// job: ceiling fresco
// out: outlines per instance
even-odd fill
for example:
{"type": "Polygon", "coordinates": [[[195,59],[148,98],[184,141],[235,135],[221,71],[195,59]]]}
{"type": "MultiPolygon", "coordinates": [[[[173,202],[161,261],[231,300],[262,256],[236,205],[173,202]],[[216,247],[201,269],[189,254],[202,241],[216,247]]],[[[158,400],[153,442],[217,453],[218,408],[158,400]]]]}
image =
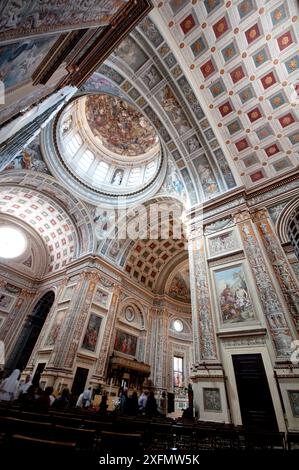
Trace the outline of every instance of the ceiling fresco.
{"type": "Polygon", "coordinates": [[[88,96],[85,103],[85,112],[88,124],[94,136],[99,138],[102,145],[111,151],[124,156],[138,156],[155,149],[158,145],[158,137],[156,131],[147,119],[135,108],[127,102],[116,96],[106,95],[98,95],[88,96]]]}
{"type": "Polygon", "coordinates": [[[1,2],[0,11],[0,39],[6,38],[30,31],[30,34],[37,34],[41,32],[50,32],[63,29],[68,30],[78,27],[84,27],[105,25],[109,24],[111,19],[120,8],[127,4],[129,0],[102,0],[99,3],[98,0],[80,0],[76,2],[72,0],[61,0],[42,1],[28,0],[25,2],[21,0],[9,0],[1,2]]]}
{"type": "Polygon", "coordinates": [[[201,101],[213,126],[222,138],[222,149],[226,147],[232,158],[243,183],[248,187],[264,182],[287,171],[294,169],[299,163],[298,99],[295,89],[299,79],[298,30],[298,1],[258,0],[226,1],[220,0],[188,1],[153,1],[157,8],[151,17],[159,28],[173,42],[173,50],[182,68],[189,71],[189,77],[193,85],[194,91],[201,101]]]}
{"type": "Polygon", "coordinates": [[[190,290],[190,275],[188,266],[181,267],[180,265],[179,269],[175,270],[170,277],[167,282],[165,291],[168,295],[176,300],[178,300],[186,302],[190,302],[191,297],[190,290]]]}
{"type": "Polygon", "coordinates": [[[20,153],[20,154],[15,157],[13,161],[8,164],[4,171],[13,170],[18,170],[22,169],[25,170],[29,170],[41,172],[46,174],[50,174],[50,173],[45,163],[41,153],[40,145],[39,141],[39,137],[37,137],[24,149],[20,153]]]}
{"type": "Polygon", "coordinates": [[[0,78],[4,83],[5,89],[9,92],[13,90],[18,86],[27,82],[31,82],[31,76],[35,69],[47,53],[58,37],[58,35],[36,39],[32,39],[24,40],[10,44],[1,46],[0,49],[0,78]]]}
{"type": "Polygon", "coordinates": [[[234,177],[223,151],[200,104],[193,91],[186,76],[177,62],[168,44],[164,39],[153,22],[147,17],[124,42],[126,47],[117,48],[114,52],[98,70],[102,74],[118,85],[148,118],[157,130],[169,153],[175,162],[188,194],[191,204],[213,197],[224,191],[232,188],[236,185],[234,177]]]}

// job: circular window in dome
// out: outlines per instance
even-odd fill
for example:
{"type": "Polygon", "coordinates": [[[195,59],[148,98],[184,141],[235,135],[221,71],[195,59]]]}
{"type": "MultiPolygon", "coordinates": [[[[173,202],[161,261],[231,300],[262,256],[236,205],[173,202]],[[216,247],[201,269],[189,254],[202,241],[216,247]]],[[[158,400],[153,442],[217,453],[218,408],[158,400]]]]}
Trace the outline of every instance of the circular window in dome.
{"type": "Polygon", "coordinates": [[[55,120],[48,126],[43,135],[42,142],[43,154],[51,172],[78,190],[83,197],[93,201],[97,195],[114,197],[121,196],[134,197],[134,202],[144,194],[148,194],[160,185],[164,178],[167,165],[157,132],[151,123],[134,104],[119,96],[102,93],[82,95],[75,98],[65,106],[55,120]],[[54,152],[50,139],[54,140],[55,147],[54,152]]]}
{"type": "Polygon", "coordinates": [[[0,257],[8,259],[12,259],[17,257],[24,253],[27,246],[27,242],[25,237],[21,231],[13,227],[6,226],[2,226],[0,229],[0,257]]]}
{"type": "Polygon", "coordinates": [[[183,330],[183,325],[182,321],[177,319],[173,323],[173,327],[176,332],[182,332],[183,330]]]}

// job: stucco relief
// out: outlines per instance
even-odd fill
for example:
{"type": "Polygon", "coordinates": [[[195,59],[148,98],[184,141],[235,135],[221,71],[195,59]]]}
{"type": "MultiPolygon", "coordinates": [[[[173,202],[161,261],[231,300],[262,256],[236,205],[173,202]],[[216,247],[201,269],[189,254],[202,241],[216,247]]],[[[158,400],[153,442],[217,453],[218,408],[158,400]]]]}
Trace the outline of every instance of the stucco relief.
{"type": "Polygon", "coordinates": [[[215,256],[233,251],[239,248],[239,243],[236,237],[235,231],[231,230],[209,238],[208,241],[208,246],[209,256],[215,256]]]}
{"type": "Polygon", "coordinates": [[[2,2],[3,6],[1,7],[0,14],[1,19],[0,24],[0,39],[3,39],[28,34],[33,35],[42,32],[47,32],[74,29],[72,28],[79,25],[82,27],[107,25],[119,8],[127,3],[127,0],[103,0],[99,2],[96,0],[80,0],[74,3],[73,0],[65,0],[62,2],[58,0],[46,0],[34,1],[10,0],[7,2],[2,2]]]}
{"type": "Polygon", "coordinates": [[[262,252],[254,232],[250,221],[240,223],[240,230],[244,245],[245,250],[255,279],[257,288],[270,331],[276,350],[278,357],[289,357],[291,349],[292,336],[287,324],[284,314],[284,309],[281,303],[273,285],[263,257],[262,252]]]}
{"type": "Polygon", "coordinates": [[[204,247],[204,242],[203,235],[195,240],[191,241],[189,247],[192,253],[190,259],[190,263],[194,263],[194,276],[192,276],[192,271],[190,267],[191,275],[190,281],[196,284],[190,287],[195,289],[194,303],[192,301],[192,313],[193,317],[196,317],[195,325],[198,325],[198,330],[194,334],[198,336],[198,340],[194,342],[199,344],[199,357],[200,361],[217,359],[214,325],[213,323],[210,296],[210,292],[208,282],[208,271],[206,261],[206,255],[204,247]]]}
{"type": "Polygon", "coordinates": [[[102,339],[101,347],[99,353],[99,358],[96,365],[95,374],[96,375],[104,379],[105,370],[107,365],[107,361],[110,349],[112,335],[113,329],[115,323],[117,306],[118,306],[119,296],[119,288],[114,288],[112,292],[112,298],[106,319],[105,328],[102,339]]]}
{"type": "Polygon", "coordinates": [[[297,281],[293,275],[283,251],[270,225],[265,212],[263,211],[260,215],[263,219],[256,222],[269,259],[272,265],[278,281],[280,285],[291,314],[294,323],[296,328],[299,329],[299,287],[297,281]]]}
{"type": "Polygon", "coordinates": [[[204,234],[206,235],[211,234],[218,231],[229,227],[233,225],[234,223],[232,218],[231,217],[227,217],[227,218],[220,219],[215,222],[209,224],[205,226],[204,230],[204,234]]]}

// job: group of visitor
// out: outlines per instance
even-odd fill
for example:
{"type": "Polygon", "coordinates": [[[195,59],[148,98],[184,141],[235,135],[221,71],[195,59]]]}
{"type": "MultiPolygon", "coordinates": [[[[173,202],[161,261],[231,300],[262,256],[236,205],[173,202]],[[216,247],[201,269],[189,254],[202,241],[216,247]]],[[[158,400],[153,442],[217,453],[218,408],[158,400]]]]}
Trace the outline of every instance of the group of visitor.
{"type": "Polygon", "coordinates": [[[119,410],[120,414],[129,415],[133,415],[135,416],[139,414],[144,415],[149,417],[158,416],[167,416],[167,400],[166,393],[164,390],[159,400],[156,399],[153,391],[144,390],[138,399],[137,391],[133,392],[131,396],[128,396],[128,388],[122,388],[120,394],[119,406],[119,410]]]}
{"type": "MultiPolygon", "coordinates": [[[[37,411],[44,412],[50,409],[55,409],[60,410],[70,408],[73,404],[78,408],[90,408],[92,405],[92,388],[90,387],[83,391],[73,403],[69,388],[64,388],[58,396],[54,395],[52,386],[48,386],[43,390],[39,384],[33,383],[32,375],[27,375],[24,381],[20,382],[21,370],[15,369],[9,376],[0,382],[0,401],[4,401],[9,402],[16,401],[24,408],[31,409],[37,411]]],[[[161,397],[157,400],[152,390],[144,390],[139,397],[135,390],[129,397],[127,387],[122,387],[119,396],[118,413],[125,415],[130,415],[135,416],[139,414],[150,417],[167,415],[167,399],[166,392],[163,391],[161,397]]],[[[103,391],[101,401],[99,405],[99,413],[106,414],[108,409],[108,395],[106,391],[103,391]]]]}
{"type": "Polygon", "coordinates": [[[64,409],[70,407],[70,393],[68,388],[64,388],[59,396],[54,396],[53,391],[53,387],[49,386],[43,390],[40,386],[41,385],[33,383],[32,375],[27,375],[24,382],[20,381],[21,373],[19,369],[15,369],[9,376],[1,381],[0,386],[0,401],[9,402],[14,401],[18,403],[24,408],[28,408],[37,411],[43,412],[49,410],[50,407],[54,409],[64,409]]]}

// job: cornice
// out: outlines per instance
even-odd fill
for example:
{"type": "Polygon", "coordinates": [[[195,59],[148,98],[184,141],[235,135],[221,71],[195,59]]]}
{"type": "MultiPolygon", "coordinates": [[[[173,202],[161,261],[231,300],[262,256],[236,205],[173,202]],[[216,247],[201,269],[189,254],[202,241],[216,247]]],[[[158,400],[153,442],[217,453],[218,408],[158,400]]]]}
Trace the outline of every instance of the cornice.
{"type": "MultiPolygon", "coordinates": [[[[190,209],[186,214],[187,219],[192,223],[195,219],[203,214],[202,216],[204,224],[212,222],[220,217],[224,217],[242,209],[242,206],[263,206],[271,204],[273,205],[273,199],[272,191],[297,181],[299,186],[299,171],[296,170],[284,177],[280,177],[257,188],[251,189],[247,189],[243,186],[218,196],[217,198],[213,198],[213,200],[207,201],[190,209]],[[261,201],[254,201],[261,196],[264,196],[261,201]],[[269,192],[268,198],[266,197],[269,192]]],[[[292,191],[298,192],[297,187],[293,190],[291,189],[286,191],[283,197],[288,198],[292,195],[292,191]]],[[[278,196],[281,200],[281,195],[278,196]]]]}

